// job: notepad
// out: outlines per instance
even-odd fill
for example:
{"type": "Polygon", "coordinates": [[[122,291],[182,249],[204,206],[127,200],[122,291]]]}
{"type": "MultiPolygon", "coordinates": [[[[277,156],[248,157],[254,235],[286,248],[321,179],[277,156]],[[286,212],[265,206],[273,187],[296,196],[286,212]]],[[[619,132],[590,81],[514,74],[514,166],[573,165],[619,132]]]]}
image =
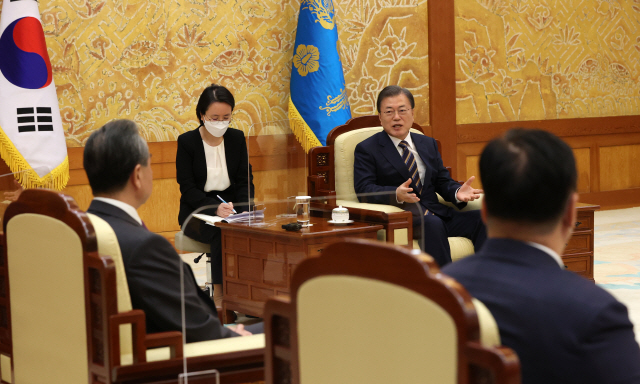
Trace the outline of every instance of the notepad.
{"type": "Polygon", "coordinates": [[[218,222],[235,223],[247,223],[256,221],[260,221],[264,220],[264,210],[259,210],[257,211],[249,212],[245,212],[237,214],[232,214],[225,218],[218,216],[214,216],[202,214],[194,214],[193,217],[204,221],[210,225],[214,225],[218,222]]]}

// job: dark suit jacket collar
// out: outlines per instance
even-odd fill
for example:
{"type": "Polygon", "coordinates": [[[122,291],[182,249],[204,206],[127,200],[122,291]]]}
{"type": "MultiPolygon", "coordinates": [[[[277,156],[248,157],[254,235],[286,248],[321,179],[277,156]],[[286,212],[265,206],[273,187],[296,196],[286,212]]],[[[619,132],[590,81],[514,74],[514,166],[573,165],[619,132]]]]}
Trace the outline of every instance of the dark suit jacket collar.
{"type": "Polygon", "coordinates": [[[429,167],[428,159],[430,158],[428,152],[427,153],[428,146],[425,141],[428,136],[412,133],[410,133],[413,142],[416,150],[419,154],[426,167],[429,167]]]}
{"type": "Polygon", "coordinates": [[[556,261],[547,253],[524,242],[510,239],[498,238],[489,238],[484,244],[476,256],[496,259],[513,264],[526,265],[537,268],[549,268],[557,270],[561,270],[556,261]]]}
{"type": "Polygon", "coordinates": [[[106,215],[114,217],[125,221],[137,227],[142,227],[138,222],[123,210],[111,204],[102,201],[96,200],[92,200],[88,210],[89,213],[97,212],[106,215]]]}
{"type": "Polygon", "coordinates": [[[403,161],[401,156],[386,132],[382,131],[383,132],[378,133],[378,142],[381,147],[381,153],[389,162],[399,173],[405,180],[410,177],[409,172],[407,167],[403,161]]]}

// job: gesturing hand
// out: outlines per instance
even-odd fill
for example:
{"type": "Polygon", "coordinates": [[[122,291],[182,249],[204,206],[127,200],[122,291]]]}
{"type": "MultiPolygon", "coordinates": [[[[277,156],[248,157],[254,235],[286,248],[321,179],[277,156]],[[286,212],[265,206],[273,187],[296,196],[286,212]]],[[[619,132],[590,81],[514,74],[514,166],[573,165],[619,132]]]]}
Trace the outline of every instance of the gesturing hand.
{"type": "Polygon", "coordinates": [[[226,203],[223,203],[218,206],[217,211],[217,215],[223,218],[227,217],[233,213],[233,204],[230,202],[226,203]]]}
{"type": "Polygon", "coordinates": [[[401,185],[396,189],[396,196],[398,201],[413,203],[420,201],[420,200],[415,193],[411,193],[413,190],[410,185],[412,180],[410,177],[408,180],[401,185]]]}
{"type": "Polygon", "coordinates": [[[479,198],[483,191],[482,189],[475,189],[471,187],[471,183],[475,180],[475,176],[471,176],[459,189],[456,196],[459,201],[464,202],[469,202],[479,198]]]}
{"type": "Polygon", "coordinates": [[[242,324],[237,324],[239,325],[229,326],[228,328],[242,336],[248,336],[252,335],[252,333],[244,329],[244,325],[242,324]]]}

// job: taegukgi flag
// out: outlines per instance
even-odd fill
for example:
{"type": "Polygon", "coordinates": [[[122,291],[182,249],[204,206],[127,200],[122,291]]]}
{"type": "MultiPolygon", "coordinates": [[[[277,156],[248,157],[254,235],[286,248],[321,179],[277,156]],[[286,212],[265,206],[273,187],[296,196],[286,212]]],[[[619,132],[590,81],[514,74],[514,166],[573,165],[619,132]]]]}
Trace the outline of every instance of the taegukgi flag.
{"type": "Polygon", "coordinates": [[[66,145],[51,66],[39,13],[37,0],[4,0],[0,20],[0,155],[24,188],[42,187],[63,189],[69,178],[69,168],[66,145]]]}
{"type": "Polygon", "coordinates": [[[338,36],[334,9],[332,0],[302,0],[301,2],[294,48],[290,88],[289,117],[292,130],[307,152],[314,146],[325,145],[327,134],[335,127],[344,123],[352,117],[347,97],[342,65],[337,48],[338,36]]]}

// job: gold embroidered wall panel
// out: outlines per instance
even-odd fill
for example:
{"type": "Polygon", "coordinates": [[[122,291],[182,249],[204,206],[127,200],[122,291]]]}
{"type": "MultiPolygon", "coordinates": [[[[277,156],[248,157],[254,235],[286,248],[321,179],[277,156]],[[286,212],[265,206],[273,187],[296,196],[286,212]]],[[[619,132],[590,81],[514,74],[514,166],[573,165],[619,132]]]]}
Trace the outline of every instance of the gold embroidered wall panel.
{"type": "MultiPolygon", "coordinates": [[[[238,101],[234,124],[247,132],[252,123],[285,119],[293,42],[299,1],[204,0],[170,1],[152,0],[42,0],[40,6],[69,146],[81,146],[90,132],[116,116],[130,118],[140,123],[148,141],[168,141],[197,124],[193,110],[201,89],[211,82],[219,82],[231,88],[238,101]]],[[[456,39],[457,123],[466,123],[640,114],[637,60],[640,54],[639,5],[632,1],[610,0],[456,0],[456,39]]],[[[375,113],[375,96],[385,85],[398,83],[411,89],[416,96],[418,123],[428,124],[428,85],[427,2],[423,0],[350,0],[334,2],[340,38],[340,49],[353,116],[375,113]]]]}
{"type": "Polygon", "coordinates": [[[353,117],[376,114],[376,99],[380,90],[391,84],[397,84],[407,88],[413,93],[416,104],[416,122],[422,125],[429,125],[429,81],[427,0],[376,0],[349,0],[347,1],[335,1],[339,23],[340,49],[352,113],[353,117]]]}
{"type": "MultiPolygon", "coordinates": [[[[237,102],[233,125],[247,132],[253,123],[286,119],[293,43],[300,1],[292,0],[42,0],[39,6],[55,80],[68,146],[82,146],[92,131],[114,118],[130,118],[140,125],[146,139],[151,142],[176,140],[178,135],[197,126],[195,106],[203,88],[213,82],[225,85],[233,92],[237,102]]],[[[339,49],[347,79],[348,94],[354,116],[374,113],[376,96],[379,90],[390,83],[400,83],[417,94],[419,123],[428,123],[428,86],[426,0],[334,0],[337,24],[340,35],[339,49]]]]}
{"type": "Polygon", "coordinates": [[[457,124],[548,119],[615,116],[640,114],[640,67],[640,3],[636,0],[455,0],[457,124]]]}

